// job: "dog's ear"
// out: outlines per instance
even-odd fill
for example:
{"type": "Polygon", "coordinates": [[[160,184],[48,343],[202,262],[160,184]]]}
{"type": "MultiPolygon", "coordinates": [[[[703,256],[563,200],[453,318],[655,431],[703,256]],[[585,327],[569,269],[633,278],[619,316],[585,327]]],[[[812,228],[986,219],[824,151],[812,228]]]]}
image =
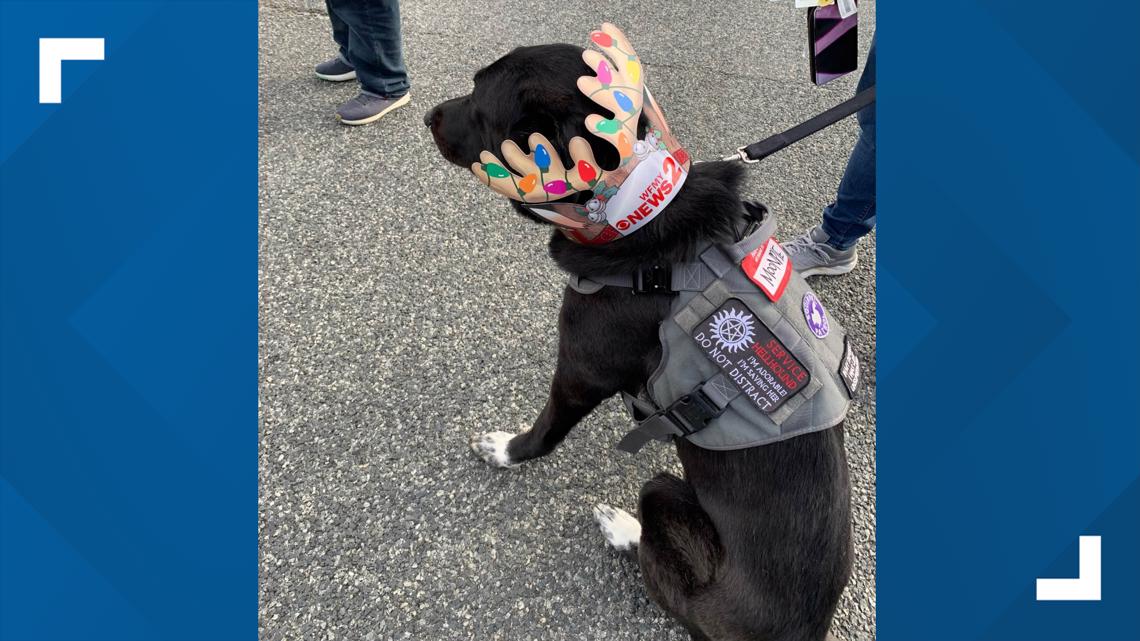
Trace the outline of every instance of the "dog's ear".
{"type": "MultiPolygon", "coordinates": [[[[528,112],[518,119],[510,129],[510,138],[525,151],[529,152],[529,136],[534,133],[540,133],[550,141],[565,165],[570,166],[569,141],[578,135],[590,141],[596,157],[603,164],[616,165],[619,159],[614,148],[595,136],[590,135],[584,126],[585,114],[578,115],[580,110],[569,111],[570,117],[558,117],[542,109],[533,107],[528,112]]],[[[567,109],[562,109],[561,113],[567,113],[567,109]]]]}
{"type": "MultiPolygon", "coordinates": [[[[563,121],[558,128],[560,130],[557,137],[547,136],[557,147],[564,158],[568,158],[568,145],[570,140],[576,136],[586,139],[589,143],[595,159],[600,167],[612,169],[618,166],[620,159],[617,149],[611,144],[588,131],[585,125],[585,117],[590,113],[597,113],[598,109],[588,109],[583,112],[581,116],[563,121]]],[[[637,130],[639,138],[643,138],[648,128],[648,121],[644,114],[639,118],[637,130]]]]}
{"type": "Polygon", "coordinates": [[[562,128],[553,115],[537,110],[531,110],[524,114],[510,127],[509,138],[517,144],[525,151],[529,151],[528,140],[530,135],[534,133],[540,133],[553,143],[560,152],[565,151],[568,140],[562,140],[561,132],[562,128]]]}
{"type": "MultiPolygon", "coordinates": [[[[559,118],[545,111],[533,108],[519,118],[510,128],[509,138],[524,150],[529,152],[529,136],[536,132],[546,137],[554,146],[564,163],[569,164],[570,156],[568,148],[570,140],[576,137],[582,137],[589,142],[595,158],[601,167],[617,168],[620,158],[614,146],[594,135],[590,134],[585,125],[585,116],[594,111],[584,104],[572,111],[573,116],[559,118]]],[[[648,127],[648,121],[644,114],[639,118],[638,129],[639,138],[644,136],[648,127]]],[[[575,200],[583,204],[591,195],[586,193],[575,200]]]]}

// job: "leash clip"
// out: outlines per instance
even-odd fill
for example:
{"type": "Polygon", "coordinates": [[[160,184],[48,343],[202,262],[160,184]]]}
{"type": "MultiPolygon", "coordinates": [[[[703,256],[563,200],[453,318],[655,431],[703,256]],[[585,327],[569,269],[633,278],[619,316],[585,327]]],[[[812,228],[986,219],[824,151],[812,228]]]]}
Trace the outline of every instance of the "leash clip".
{"type": "Polygon", "coordinates": [[[750,159],[745,150],[746,146],[737,147],[736,154],[730,155],[721,159],[726,161],[731,160],[738,160],[746,164],[754,164],[759,162],[759,159],[750,159]]]}

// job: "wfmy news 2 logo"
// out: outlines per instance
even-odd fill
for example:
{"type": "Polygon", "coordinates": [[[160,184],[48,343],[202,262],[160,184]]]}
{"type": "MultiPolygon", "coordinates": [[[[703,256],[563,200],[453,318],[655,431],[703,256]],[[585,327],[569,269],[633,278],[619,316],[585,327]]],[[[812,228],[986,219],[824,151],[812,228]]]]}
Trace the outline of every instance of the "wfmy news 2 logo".
{"type": "Polygon", "coordinates": [[[62,73],[64,61],[103,61],[105,54],[105,43],[103,38],[39,38],[39,104],[58,104],[62,102],[62,73]]]}

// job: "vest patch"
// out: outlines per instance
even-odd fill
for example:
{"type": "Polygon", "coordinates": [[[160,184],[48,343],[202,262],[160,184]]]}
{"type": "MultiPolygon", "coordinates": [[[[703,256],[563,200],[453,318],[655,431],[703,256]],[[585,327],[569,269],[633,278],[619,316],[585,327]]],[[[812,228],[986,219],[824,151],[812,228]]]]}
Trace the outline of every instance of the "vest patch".
{"type": "Polygon", "coordinates": [[[741,267],[752,282],[760,288],[771,301],[776,302],[782,295],[789,281],[792,271],[790,257],[773,237],[769,237],[762,245],[745,256],[741,263],[741,267]]]}
{"type": "Polygon", "coordinates": [[[731,297],[692,330],[691,335],[707,358],[715,364],[746,398],[763,412],[769,413],[777,409],[789,398],[804,389],[812,377],[804,366],[740,300],[731,297]]]}
{"type": "Polygon", "coordinates": [[[858,357],[854,352],[851,346],[850,341],[845,338],[844,343],[844,354],[840,364],[839,374],[847,390],[850,397],[854,398],[859,384],[861,371],[858,357]]]}
{"type": "Polygon", "coordinates": [[[803,313],[809,329],[818,338],[822,339],[828,335],[830,327],[823,305],[813,293],[809,291],[804,296],[802,300],[803,313]]]}

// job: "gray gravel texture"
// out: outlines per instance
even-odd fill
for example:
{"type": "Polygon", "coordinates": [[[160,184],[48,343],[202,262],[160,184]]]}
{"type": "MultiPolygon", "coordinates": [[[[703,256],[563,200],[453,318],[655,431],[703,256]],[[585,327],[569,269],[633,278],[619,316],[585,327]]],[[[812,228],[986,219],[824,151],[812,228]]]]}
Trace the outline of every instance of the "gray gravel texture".
{"type": "MultiPolygon", "coordinates": [[[[678,136],[696,159],[711,159],[814,114],[852,94],[855,77],[819,89],[807,82],[804,15],[790,0],[649,5],[630,1],[555,3],[467,0],[403,3],[405,51],[413,82],[413,103],[374,125],[349,129],[333,120],[334,109],[355,93],[354,83],[330,84],[313,77],[311,66],[333,54],[327,17],[288,0],[263,0],[260,19],[260,594],[259,627],[262,640],[403,639],[688,640],[686,633],[646,597],[637,565],[608,550],[590,515],[598,501],[633,510],[640,485],[660,470],[680,471],[671,448],[658,445],[633,458],[612,448],[630,425],[615,398],[584,420],[552,456],[509,471],[488,468],[466,448],[471,434],[528,427],[543,405],[556,357],[556,318],[564,279],[546,255],[547,230],[516,217],[500,199],[439,157],[421,120],[430,105],[470,90],[473,72],[518,45],[557,42],[585,43],[589,31],[606,19],[623,27],[646,63],[647,78],[678,136]]],[[[849,641],[875,636],[875,438],[874,425],[875,239],[864,239],[857,270],[846,276],[812,282],[830,311],[847,326],[863,359],[871,400],[856,406],[847,423],[857,559],[833,632],[849,641]]],[[[833,196],[857,131],[851,118],[749,169],[745,196],[765,201],[780,218],[782,238],[810,227],[833,196]]],[[[876,5],[861,2],[863,54],[869,44],[876,5]]]]}

